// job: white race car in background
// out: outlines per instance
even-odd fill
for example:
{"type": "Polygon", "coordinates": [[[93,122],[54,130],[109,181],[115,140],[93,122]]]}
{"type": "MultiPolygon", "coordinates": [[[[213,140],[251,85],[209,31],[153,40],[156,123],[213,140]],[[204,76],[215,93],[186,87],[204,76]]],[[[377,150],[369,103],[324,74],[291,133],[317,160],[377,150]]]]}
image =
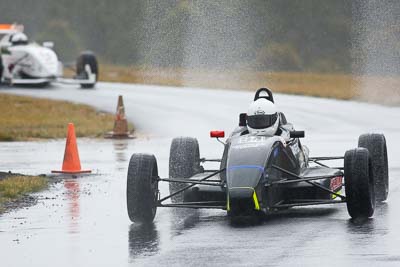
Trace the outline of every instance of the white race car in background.
{"type": "Polygon", "coordinates": [[[76,62],[76,66],[75,70],[76,74],[74,78],[63,78],[63,64],[59,61],[57,56],[53,49],[53,42],[46,42],[41,45],[33,42],[29,42],[27,37],[23,32],[23,26],[15,24],[0,24],[0,81],[12,85],[45,86],[53,82],[73,84],[80,84],[82,88],[93,88],[97,81],[98,75],[98,64],[95,55],[89,51],[82,52],[79,56],[76,62]]]}

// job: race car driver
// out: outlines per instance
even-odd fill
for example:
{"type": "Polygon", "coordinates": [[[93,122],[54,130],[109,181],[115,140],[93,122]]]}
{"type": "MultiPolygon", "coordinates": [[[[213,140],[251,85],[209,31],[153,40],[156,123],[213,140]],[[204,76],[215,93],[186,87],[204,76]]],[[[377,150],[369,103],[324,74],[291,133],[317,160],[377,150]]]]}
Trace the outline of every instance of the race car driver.
{"type": "Polygon", "coordinates": [[[10,41],[11,45],[15,46],[18,45],[24,45],[28,44],[28,38],[24,33],[20,32],[18,33],[16,33],[10,36],[10,41]]]}
{"type": "Polygon", "coordinates": [[[276,135],[281,137],[285,146],[287,143],[295,154],[300,154],[300,162],[304,165],[309,154],[309,149],[305,146],[302,145],[298,139],[292,139],[290,136],[290,132],[295,130],[292,124],[286,122],[286,119],[283,113],[279,112],[273,102],[265,98],[259,98],[251,103],[248,109],[247,116],[247,129],[250,134],[261,136],[272,136],[276,135]]]}
{"type": "Polygon", "coordinates": [[[264,98],[259,98],[250,104],[247,114],[247,126],[249,133],[259,135],[272,136],[277,134],[280,124],[281,114],[277,110],[275,104],[268,100],[264,98]]]}

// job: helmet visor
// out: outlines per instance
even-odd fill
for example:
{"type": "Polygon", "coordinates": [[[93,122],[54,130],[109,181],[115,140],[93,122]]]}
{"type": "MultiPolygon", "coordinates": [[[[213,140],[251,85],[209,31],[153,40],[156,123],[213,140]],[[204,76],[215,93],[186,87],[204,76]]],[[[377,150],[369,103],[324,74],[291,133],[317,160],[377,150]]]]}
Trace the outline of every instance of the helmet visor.
{"type": "Polygon", "coordinates": [[[276,113],[274,114],[268,114],[270,115],[263,114],[257,115],[247,116],[247,122],[248,126],[254,129],[259,129],[268,128],[275,124],[276,120],[277,120],[278,114],[276,113]]]}

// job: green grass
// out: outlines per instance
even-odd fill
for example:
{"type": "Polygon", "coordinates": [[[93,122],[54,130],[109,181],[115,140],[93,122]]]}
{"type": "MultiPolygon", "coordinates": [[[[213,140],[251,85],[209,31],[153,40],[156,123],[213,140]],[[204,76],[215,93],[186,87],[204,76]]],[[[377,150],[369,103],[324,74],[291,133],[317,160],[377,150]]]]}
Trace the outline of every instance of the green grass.
{"type": "Polygon", "coordinates": [[[46,188],[48,184],[48,180],[46,177],[38,176],[10,176],[0,181],[0,211],[5,208],[2,206],[7,202],[13,201],[17,199],[26,194],[40,191],[46,188]]]}
{"type": "Polygon", "coordinates": [[[267,87],[276,92],[291,94],[342,99],[356,99],[366,101],[397,105],[400,104],[400,76],[359,76],[350,74],[328,73],[292,72],[278,72],[219,70],[159,68],[133,67],[127,66],[119,66],[107,64],[101,64],[99,79],[104,81],[162,85],[192,87],[246,90],[254,91],[261,87],[267,87]]]}
{"type": "Polygon", "coordinates": [[[254,91],[261,87],[268,87],[276,92],[334,98],[343,99],[351,99],[356,97],[359,83],[357,77],[351,75],[296,72],[263,72],[255,71],[205,70],[154,68],[144,68],[101,64],[99,79],[103,81],[135,83],[193,87],[229,89],[247,90],[254,91]]]}
{"type": "MultiPolygon", "coordinates": [[[[106,132],[112,130],[114,122],[114,115],[108,113],[100,112],[90,106],[63,101],[59,101],[4,94],[0,94],[0,141],[19,141],[43,139],[58,138],[66,138],[67,124],[70,122],[74,123],[77,137],[100,137],[106,132]]],[[[129,128],[132,129],[132,124],[129,128]]]]}

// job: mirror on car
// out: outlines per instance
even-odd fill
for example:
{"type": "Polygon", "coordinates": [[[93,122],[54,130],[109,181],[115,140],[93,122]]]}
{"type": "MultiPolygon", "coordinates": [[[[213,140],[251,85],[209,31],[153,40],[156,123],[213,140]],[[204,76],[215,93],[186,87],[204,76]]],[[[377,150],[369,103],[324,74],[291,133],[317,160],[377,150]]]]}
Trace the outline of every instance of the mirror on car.
{"type": "Polygon", "coordinates": [[[290,134],[290,138],[304,138],[305,136],[305,132],[303,131],[291,131],[290,134]]]}
{"type": "Polygon", "coordinates": [[[224,131],[214,130],[212,131],[210,131],[210,137],[213,138],[223,138],[225,137],[225,133],[224,131]]]}
{"type": "Polygon", "coordinates": [[[43,41],[42,46],[47,48],[52,49],[54,48],[54,42],[48,41],[45,42],[44,43],[43,41]]]}

